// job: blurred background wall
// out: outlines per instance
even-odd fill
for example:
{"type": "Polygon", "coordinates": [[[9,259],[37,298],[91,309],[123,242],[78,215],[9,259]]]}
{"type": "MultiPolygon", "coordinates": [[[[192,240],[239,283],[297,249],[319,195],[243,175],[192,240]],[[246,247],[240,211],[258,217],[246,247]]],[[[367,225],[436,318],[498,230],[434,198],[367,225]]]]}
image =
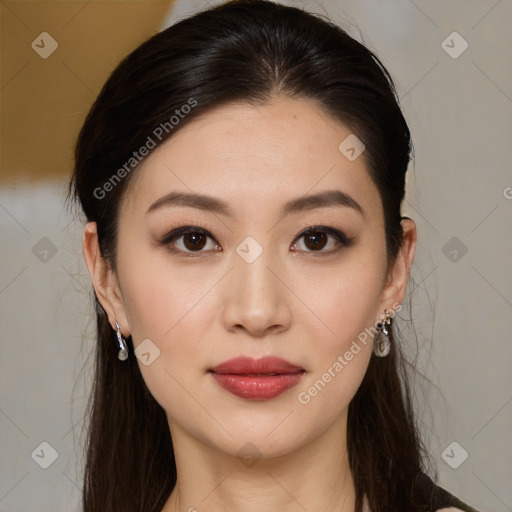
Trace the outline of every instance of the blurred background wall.
{"type": "MultiPolygon", "coordinates": [[[[412,303],[397,322],[406,339],[419,340],[419,367],[437,387],[417,378],[419,418],[439,473],[440,484],[484,512],[512,511],[512,413],[511,330],[508,323],[512,317],[512,138],[512,67],[510,62],[512,9],[511,0],[320,0],[282,2],[329,16],[378,55],[393,76],[415,144],[415,160],[410,166],[403,212],[417,222],[419,241],[409,291],[412,303]]],[[[72,217],[64,208],[65,188],[72,169],[73,146],[80,126],[102,85],[119,60],[156,31],[193,12],[220,3],[212,1],[18,1],[0,2],[0,244],[0,512],[80,511],[84,409],[89,390],[95,327],[91,307],[91,287],[81,250],[82,219],[72,217]]]]}

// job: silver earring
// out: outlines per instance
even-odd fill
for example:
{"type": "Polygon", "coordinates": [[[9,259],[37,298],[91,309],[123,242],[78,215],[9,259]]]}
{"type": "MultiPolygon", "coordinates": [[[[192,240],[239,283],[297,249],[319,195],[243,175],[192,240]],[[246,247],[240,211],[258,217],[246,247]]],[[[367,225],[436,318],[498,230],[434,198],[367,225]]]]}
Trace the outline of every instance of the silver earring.
{"type": "Polygon", "coordinates": [[[118,324],[116,320],[117,333],[117,336],[119,348],[118,359],[122,361],[124,361],[129,358],[128,357],[128,349],[126,343],[121,334],[119,325],[118,324]]]}
{"type": "Polygon", "coordinates": [[[389,310],[385,310],[386,317],[383,321],[376,323],[377,332],[374,337],[373,350],[374,354],[379,357],[384,357],[388,355],[390,351],[391,345],[389,338],[389,328],[391,325],[392,318],[391,318],[389,310]]]}

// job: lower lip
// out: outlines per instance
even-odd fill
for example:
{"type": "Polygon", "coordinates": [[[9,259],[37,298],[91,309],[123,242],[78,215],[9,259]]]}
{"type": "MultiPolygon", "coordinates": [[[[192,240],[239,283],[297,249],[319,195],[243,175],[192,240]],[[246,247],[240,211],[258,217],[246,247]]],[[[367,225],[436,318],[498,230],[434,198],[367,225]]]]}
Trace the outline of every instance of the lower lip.
{"type": "Polygon", "coordinates": [[[241,398],[252,400],[268,400],[276,397],[298,384],[302,377],[304,372],[287,374],[254,376],[230,374],[219,374],[212,372],[212,375],[216,382],[224,389],[241,398]]]}

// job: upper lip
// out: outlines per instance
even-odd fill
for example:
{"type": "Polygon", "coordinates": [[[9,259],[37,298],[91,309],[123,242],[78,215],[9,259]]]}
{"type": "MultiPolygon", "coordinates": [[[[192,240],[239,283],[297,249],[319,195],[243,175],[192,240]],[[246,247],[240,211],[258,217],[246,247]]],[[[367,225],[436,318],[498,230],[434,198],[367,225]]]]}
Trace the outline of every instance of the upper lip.
{"type": "Polygon", "coordinates": [[[245,356],[241,356],[224,362],[211,369],[212,372],[220,374],[235,374],[244,375],[251,374],[255,375],[264,374],[284,374],[297,373],[305,371],[302,367],[289,362],[281,358],[271,356],[263,357],[259,359],[250,358],[245,356]]]}

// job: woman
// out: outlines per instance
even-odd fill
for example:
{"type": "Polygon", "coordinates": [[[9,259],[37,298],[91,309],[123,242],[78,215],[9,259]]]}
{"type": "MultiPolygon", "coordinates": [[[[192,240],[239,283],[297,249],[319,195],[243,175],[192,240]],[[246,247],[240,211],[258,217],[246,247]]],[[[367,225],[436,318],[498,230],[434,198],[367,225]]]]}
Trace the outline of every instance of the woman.
{"type": "Polygon", "coordinates": [[[318,511],[399,511],[474,510],[434,484],[426,473],[427,461],[415,424],[403,357],[395,341],[392,322],[400,310],[416,246],[416,223],[400,214],[411,147],[409,130],[398,105],[392,80],[376,56],[337,26],[301,10],[264,1],[245,0],[228,3],[190,17],[155,35],[122,61],[110,77],[88,115],[77,142],[75,171],[69,191],[88,217],[83,236],[84,255],[95,291],[98,337],[95,381],[91,404],[84,491],[84,511],[318,511]]]}

